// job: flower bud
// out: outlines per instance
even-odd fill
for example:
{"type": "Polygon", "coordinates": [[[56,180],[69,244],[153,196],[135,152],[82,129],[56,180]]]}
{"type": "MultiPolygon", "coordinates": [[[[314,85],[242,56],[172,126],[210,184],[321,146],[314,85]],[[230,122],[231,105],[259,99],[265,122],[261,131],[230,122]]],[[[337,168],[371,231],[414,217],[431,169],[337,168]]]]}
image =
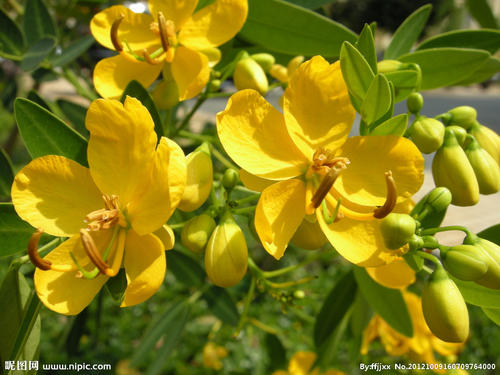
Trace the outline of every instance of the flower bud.
{"type": "Polygon", "coordinates": [[[435,154],[432,165],[432,170],[434,179],[436,186],[442,186],[448,188],[452,195],[452,204],[459,206],[468,206],[475,205],[479,200],[479,187],[473,170],[464,151],[459,145],[453,132],[449,129],[445,129],[445,135],[443,145],[435,154]]]}
{"type": "Polygon", "coordinates": [[[429,154],[437,150],[442,145],[445,131],[444,125],[439,121],[435,119],[422,116],[419,116],[410,128],[410,136],[412,140],[422,153],[429,154]]]}
{"type": "Polygon", "coordinates": [[[464,240],[464,244],[472,245],[481,250],[485,256],[488,262],[488,269],[483,277],[475,281],[476,283],[491,289],[500,289],[500,246],[499,246],[492,242],[481,238],[475,235],[469,235],[464,240]]]}
{"type": "Polygon", "coordinates": [[[445,251],[441,251],[441,258],[446,269],[451,275],[461,280],[470,281],[478,280],[485,275],[488,269],[488,260],[481,250],[471,245],[457,245],[459,246],[454,246],[445,251]]]}
{"type": "Polygon", "coordinates": [[[177,85],[174,80],[167,81],[163,80],[154,87],[152,93],[152,97],[154,102],[158,109],[162,109],[163,110],[172,108],[179,103],[179,94],[177,85]]]}
{"type": "Polygon", "coordinates": [[[377,67],[378,73],[388,73],[396,71],[400,68],[403,63],[397,60],[382,60],[377,63],[377,67]]]}
{"type": "Polygon", "coordinates": [[[328,241],[326,237],[321,229],[317,220],[312,222],[305,218],[300,225],[291,240],[292,243],[297,246],[304,249],[311,250],[317,249],[325,245],[328,241]]]}
{"type": "Polygon", "coordinates": [[[221,84],[221,80],[219,79],[215,79],[211,81],[210,80],[209,87],[209,91],[211,92],[215,92],[219,91],[221,84]]]}
{"type": "Polygon", "coordinates": [[[423,248],[424,246],[424,242],[422,238],[423,237],[417,236],[419,235],[413,234],[408,243],[409,245],[410,251],[418,250],[423,248]]]}
{"type": "Polygon", "coordinates": [[[184,246],[190,250],[196,253],[201,253],[205,247],[213,231],[216,226],[214,219],[210,216],[205,214],[201,214],[203,215],[196,216],[190,219],[184,226],[181,232],[181,241],[184,246]]]}
{"type": "Polygon", "coordinates": [[[478,142],[494,159],[500,166],[500,136],[496,132],[489,128],[478,123],[475,123],[470,130],[470,134],[475,137],[478,142]]]}
{"type": "Polygon", "coordinates": [[[449,130],[453,131],[454,134],[460,146],[462,146],[466,143],[465,142],[467,135],[467,131],[463,128],[459,126],[455,125],[452,125],[447,127],[449,130]]]}
{"type": "Polygon", "coordinates": [[[478,142],[473,137],[469,137],[470,141],[465,150],[468,159],[474,171],[479,187],[480,193],[485,195],[497,193],[500,189],[500,166],[488,152],[480,146],[478,142]]]}
{"type": "Polygon", "coordinates": [[[393,250],[398,249],[407,244],[415,233],[416,227],[416,222],[409,214],[391,213],[381,221],[380,226],[381,231],[386,247],[393,250]]]}
{"type": "Polygon", "coordinates": [[[248,253],[246,241],[241,228],[237,225],[229,211],[223,215],[220,223],[213,232],[206,247],[205,258],[205,268],[208,276],[215,285],[223,287],[229,287],[237,284],[242,279],[246,272],[248,263],[248,253]]]}
{"type": "Polygon", "coordinates": [[[457,286],[448,276],[442,266],[439,266],[430,277],[423,289],[422,294],[422,307],[425,320],[432,333],[443,341],[450,342],[464,342],[467,338],[469,334],[469,317],[467,307],[463,298],[457,286]]]}
{"type": "Polygon", "coordinates": [[[233,76],[234,84],[238,90],[249,89],[253,89],[258,91],[261,95],[265,95],[268,90],[268,81],[265,73],[261,66],[257,62],[250,58],[246,58],[239,61],[236,65],[233,76]]]}
{"type": "Polygon", "coordinates": [[[213,171],[212,162],[208,145],[203,143],[201,146],[186,156],[187,175],[186,184],[183,195],[178,207],[181,211],[189,212],[193,211],[200,207],[206,200],[209,196],[213,180],[213,171]]]}
{"type": "Polygon", "coordinates": [[[282,65],[279,64],[275,64],[270,68],[269,73],[272,77],[283,83],[288,82],[289,77],[288,76],[288,72],[287,68],[282,65]]]}
{"type": "Polygon", "coordinates": [[[417,92],[413,92],[408,96],[406,104],[409,111],[410,112],[414,114],[418,114],[422,108],[424,103],[423,98],[421,94],[417,92]]]}
{"type": "Polygon", "coordinates": [[[259,64],[264,71],[264,72],[268,72],[275,63],[275,57],[268,53],[256,53],[258,54],[254,54],[250,55],[250,59],[251,58],[259,64]]]}
{"type": "Polygon", "coordinates": [[[287,66],[287,71],[288,77],[291,77],[292,75],[300,65],[304,62],[305,58],[304,56],[298,55],[300,56],[296,56],[290,60],[287,66]]]}
{"type": "Polygon", "coordinates": [[[468,129],[476,122],[477,112],[473,107],[469,106],[461,106],[454,108],[447,112],[451,115],[450,124],[453,125],[457,125],[463,127],[464,129],[468,129]]]}
{"type": "Polygon", "coordinates": [[[434,212],[439,212],[447,208],[451,204],[452,200],[452,195],[449,189],[445,187],[437,187],[432,190],[428,195],[425,205],[431,208],[434,212]]]}
{"type": "Polygon", "coordinates": [[[231,190],[235,187],[238,182],[239,178],[239,173],[235,170],[231,168],[229,168],[225,170],[222,180],[222,183],[223,187],[227,190],[231,190]]]}

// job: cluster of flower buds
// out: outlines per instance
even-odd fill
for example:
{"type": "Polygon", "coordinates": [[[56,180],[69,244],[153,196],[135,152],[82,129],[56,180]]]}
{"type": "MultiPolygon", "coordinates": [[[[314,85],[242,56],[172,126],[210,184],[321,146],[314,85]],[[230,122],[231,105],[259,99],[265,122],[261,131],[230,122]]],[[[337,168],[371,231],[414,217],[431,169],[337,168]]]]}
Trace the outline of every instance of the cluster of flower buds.
{"type": "Polygon", "coordinates": [[[266,75],[269,71],[275,62],[275,58],[271,55],[267,53],[261,53],[249,55],[246,52],[236,64],[233,75],[234,84],[238,90],[249,89],[253,89],[257,91],[262,95],[266,94],[269,88],[268,80],[266,75]]]}

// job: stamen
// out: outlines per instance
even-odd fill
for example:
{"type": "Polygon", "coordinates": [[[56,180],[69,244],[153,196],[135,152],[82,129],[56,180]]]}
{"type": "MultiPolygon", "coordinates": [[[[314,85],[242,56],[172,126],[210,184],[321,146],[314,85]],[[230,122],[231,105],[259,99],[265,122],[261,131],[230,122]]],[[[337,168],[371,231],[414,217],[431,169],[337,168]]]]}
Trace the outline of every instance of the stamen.
{"type": "Polygon", "coordinates": [[[383,206],[376,209],[373,214],[374,217],[379,219],[383,218],[393,211],[397,201],[397,191],[395,182],[392,176],[392,172],[390,171],[385,173],[387,188],[387,193],[386,200],[383,206]]]}
{"type": "Polygon", "coordinates": [[[102,259],[100,255],[96,245],[93,239],[87,230],[81,228],[80,235],[84,250],[92,262],[99,270],[102,274],[106,274],[106,269],[107,271],[108,266],[102,259]]]}
{"type": "Polygon", "coordinates": [[[119,18],[114,21],[111,28],[110,34],[110,38],[114,47],[116,51],[120,52],[123,51],[123,46],[121,42],[118,37],[118,30],[121,23],[125,17],[124,13],[120,14],[119,18]]]}
{"type": "Polygon", "coordinates": [[[319,187],[316,192],[313,196],[311,200],[311,205],[315,208],[319,207],[321,203],[330,190],[336,180],[340,174],[347,166],[343,161],[337,161],[330,169],[323,179],[319,187]]]}
{"type": "Polygon", "coordinates": [[[99,269],[95,268],[91,271],[87,271],[81,266],[73,253],[74,252],[70,252],[70,256],[77,267],[78,271],[75,275],[76,278],[94,279],[95,278],[99,275],[99,269]]]}
{"type": "Polygon", "coordinates": [[[98,231],[104,229],[108,229],[120,222],[121,217],[119,201],[117,195],[103,195],[102,197],[104,201],[105,208],[94,211],[90,213],[85,217],[84,222],[87,223],[87,229],[91,231],[98,231]]]}
{"type": "Polygon", "coordinates": [[[113,260],[112,267],[106,269],[106,275],[110,277],[116,276],[120,269],[122,262],[124,253],[126,236],[126,230],[121,230],[118,235],[118,239],[114,254],[114,258],[113,260]]]}
{"type": "Polygon", "coordinates": [[[51,269],[51,262],[40,257],[38,251],[38,247],[39,241],[43,233],[42,229],[38,228],[34,234],[31,237],[28,244],[28,255],[31,262],[38,268],[45,271],[51,269]]]}
{"type": "Polygon", "coordinates": [[[158,58],[154,58],[154,59],[149,55],[146,49],[144,49],[143,52],[143,56],[146,62],[152,65],[157,65],[163,62],[162,61],[162,60],[158,58]]]}
{"type": "Polygon", "coordinates": [[[165,52],[167,52],[170,47],[170,43],[168,37],[168,31],[167,22],[162,12],[158,12],[158,22],[160,38],[162,46],[165,52]]]}

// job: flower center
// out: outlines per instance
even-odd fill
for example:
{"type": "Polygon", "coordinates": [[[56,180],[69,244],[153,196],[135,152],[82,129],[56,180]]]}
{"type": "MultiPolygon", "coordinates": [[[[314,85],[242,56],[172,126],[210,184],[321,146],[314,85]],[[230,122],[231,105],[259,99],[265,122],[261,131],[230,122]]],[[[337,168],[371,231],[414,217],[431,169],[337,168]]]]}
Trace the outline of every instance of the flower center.
{"type": "Polygon", "coordinates": [[[118,223],[122,226],[126,226],[126,221],[123,214],[121,212],[118,197],[115,195],[103,195],[103,197],[105,208],[94,211],[90,213],[85,217],[84,222],[87,223],[87,229],[90,231],[97,231],[110,228],[118,223]]]}

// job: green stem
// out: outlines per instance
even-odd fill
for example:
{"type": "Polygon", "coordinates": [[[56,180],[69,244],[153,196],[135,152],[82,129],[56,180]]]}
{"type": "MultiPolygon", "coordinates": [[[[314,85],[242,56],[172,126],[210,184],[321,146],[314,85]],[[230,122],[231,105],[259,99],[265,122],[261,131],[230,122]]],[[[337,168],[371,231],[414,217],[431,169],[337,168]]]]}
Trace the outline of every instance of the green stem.
{"type": "Polygon", "coordinates": [[[88,88],[85,87],[80,83],[78,78],[74,72],[68,69],[63,69],[63,75],[65,79],[73,85],[78,94],[92,101],[98,98],[98,96],[88,88]]]}
{"type": "Polygon", "coordinates": [[[168,225],[172,230],[179,229],[183,228],[185,225],[189,220],[179,223],[171,224],[168,224],[168,225]]]}
{"type": "Polygon", "coordinates": [[[462,226],[445,226],[447,227],[434,228],[430,228],[426,229],[421,232],[421,235],[433,235],[439,232],[450,231],[463,231],[467,236],[471,236],[472,234],[468,229],[462,226]]]}
{"type": "Polygon", "coordinates": [[[222,163],[225,167],[239,171],[239,168],[235,165],[220,152],[218,151],[216,147],[215,147],[211,144],[210,150],[213,156],[222,163]]]}
{"type": "Polygon", "coordinates": [[[35,323],[41,307],[41,304],[39,299],[35,292],[33,291],[27,304],[24,316],[11,352],[9,357],[6,358],[14,361],[18,359],[23,349],[35,323]]]}
{"type": "Polygon", "coordinates": [[[254,194],[241,199],[235,201],[236,204],[240,205],[248,203],[252,203],[257,200],[259,199],[260,195],[261,194],[255,193],[254,194]]]}
{"type": "Polygon", "coordinates": [[[258,267],[250,256],[248,258],[248,265],[250,269],[250,270],[254,275],[255,276],[261,277],[263,278],[264,271],[263,271],[258,267]]]}
{"type": "Polygon", "coordinates": [[[258,328],[264,331],[265,332],[275,335],[281,334],[280,333],[280,331],[274,328],[269,326],[270,325],[265,324],[258,320],[254,318],[250,317],[249,319],[248,317],[248,321],[258,328]]]}
{"type": "Polygon", "coordinates": [[[190,111],[175,130],[172,131],[172,135],[171,138],[175,137],[178,133],[186,127],[193,116],[199,108],[205,101],[207,98],[206,94],[201,94],[198,98],[196,102],[190,111]]]}
{"type": "Polygon", "coordinates": [[[240,185],[237,186],[236,185],[234,189],[239,191],[248,193],[255,194],[256,192],[245,187],[240,185]]]}
{"type": "Polygon", "coordinates": [[[272,278],[286,274],[304,266],[319,259],[323,254],[323,252],[322,251],[318,251],[297,264],[272,271],[264,271],[262,272],[262,276],[267,279],[272,278]]]}
{"type": "Polygon", "coordinates": [[[280,283],[276,283],[266,280],[266,284],[270,286],[272,288],[276,288],[278,289],[285,288],[293,286],[301,285],[309,282],[317,278],[316,276],[309,276],[298,280],[280,283]]]}
{"type": "Polygon", "coordinates": [[[250,285],[245,301],[244,308],[239,320],[238,325],[233,335],[233,337],[237,337],[241,331],[246,320],[247,320],[248,312],[250,304],[254,297],[255,292],[256,280],[255,276],[252,276],[250,285]]]}
{"type": "Polygon", "coordinates": [[[187,138],[201,143],[206,142],[212,143],[214,141],[214,137],[212,136],[207,135],[195,134],[185,130],[182,130],[178,132],[178,136],[183,138],[187,138]]]}
{"type": "Polygon", "coordinates": [[[439,260],[433,255],[422,251],[417,251],[416,254],[421,257],[425,259],[429,260],[435,264],[437,266],[441,266],[441,264],[439,260]]]}
{"type": "Polygon", "coordinates": [[[252,205],[254,206],[243,207],[245,208],[233,209],[232,212],[233,214],[238,215],[246,214],[255,210],[256,209],[256,205],[252,205]]]}

